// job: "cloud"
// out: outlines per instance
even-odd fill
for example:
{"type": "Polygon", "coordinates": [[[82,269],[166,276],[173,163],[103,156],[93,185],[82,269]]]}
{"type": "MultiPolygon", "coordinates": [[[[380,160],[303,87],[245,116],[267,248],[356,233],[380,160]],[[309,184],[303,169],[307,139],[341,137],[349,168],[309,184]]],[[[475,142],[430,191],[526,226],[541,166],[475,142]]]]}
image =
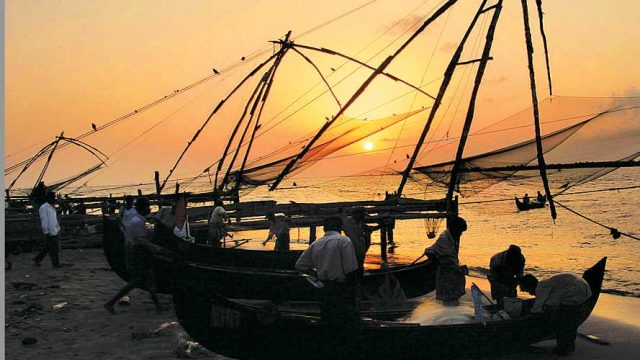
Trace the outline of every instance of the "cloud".
{"type": "Polygon", "coordinates": [[[624,96],[635,97],[640,96],[640,87],[633,85],[624,91],[624,96]]]}

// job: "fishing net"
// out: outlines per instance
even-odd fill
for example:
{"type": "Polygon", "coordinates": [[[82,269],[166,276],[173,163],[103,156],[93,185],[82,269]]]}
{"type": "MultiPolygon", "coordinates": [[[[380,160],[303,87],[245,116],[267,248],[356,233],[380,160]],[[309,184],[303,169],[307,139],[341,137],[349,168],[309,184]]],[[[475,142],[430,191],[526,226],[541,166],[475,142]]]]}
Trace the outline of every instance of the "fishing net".
{"type": "MultiPolygon", "coordinates": [[[[350,145],[388,128],[404,120],[425,110],[419,108],[418,110],[376,119],[358,119],[345,116],[340,116],[320,137],[304,156],[299,160],[288,174],[293,175],[313,165],[320,160],[333,153],[350,145]]],[[[235,170],[229,176],[225,184],[227,190],[235,187],[237,182],[240,181],[240,187],[249,187],[263,185],[275,180],[288,164],[302,149],[310,138],[304,138],[293,141],[284,147],[264,156],[249,162],[243,171],[235,170]]]]}
{"type": "MultiPolygon", "coordinates": [[[[574,97],[554,97],[543,100],[539,107],[543,134],[542,145],[548,167],[547,171],[552,192],[558,193],[570,188],[599,178],[622,166],[635,166],[632,161],[640,158],[640,97],[620,97],[598,98],[574,97]]],[[[473,195],[496,183],[506,180],[539,179],[536,144],[533,134],[533,118],[531,109],[526,109],[491,126],[476,131],[469,139],[471,152],[491,145],[498,150],[480,152],[475,155],[463,157],[460,174],[456,183],[456,190],[463,196],[473,195]]],[[[430,182],[447,187],[449,183],[453,160],[434,164],[416,167],[411,175],[412,179],[419,182],[430,182]]]]}

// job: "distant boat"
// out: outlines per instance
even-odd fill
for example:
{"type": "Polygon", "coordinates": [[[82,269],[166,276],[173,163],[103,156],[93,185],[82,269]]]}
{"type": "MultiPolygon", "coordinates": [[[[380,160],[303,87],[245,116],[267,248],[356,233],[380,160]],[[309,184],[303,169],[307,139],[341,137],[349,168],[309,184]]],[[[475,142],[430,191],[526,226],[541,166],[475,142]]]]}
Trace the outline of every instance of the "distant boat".
{"type": "MultiPolygon", "coordinates": [[[[213,294],[218,285],[205,278],[195,277],[188,267],[177,267],[173,273],[174,291],[174,306],[179,322],[193,339],[208,349],[224,356],[247,359],[325,359],[336,358],[342,355],[338,349],[343,342],[318,317],[274,311],[273,307],[253,307],[213,294]]],[[[349,349],[357,349],[357,358],[368,359],[424,359],[480,356],[510,351],[522,351],[527,345],[554,338],[553,324],[556,320],[556,311],[547,311],[540,313],[532,313],[506,320],[444,325],[429,325],[361,319],[358,333],[349,339],[349,349]]],[[[600,294],[606,263],[606,257],[584,272],[583,277],[591,286],[592,296],[581,305],[577,324],[581,324],[588,318],[596,304],[600,294]]],[[[523,300],[524,308],[529,309],[535,299],[523,300]]],[[[494,306],[486,306],[488,313],[495,313],[498,309],[494,306]]]]}
{"type": "Polygon", "coordinates": [[[527,211],[531,209],[533,209],[544,208],[546,204],[546,198],[544,198],[542,202],[535,200],[531,200],[530,202],[526,203],[520,200],[516,197],[515,198],[515,202],[518,210],[521,211],[527,211]]]}

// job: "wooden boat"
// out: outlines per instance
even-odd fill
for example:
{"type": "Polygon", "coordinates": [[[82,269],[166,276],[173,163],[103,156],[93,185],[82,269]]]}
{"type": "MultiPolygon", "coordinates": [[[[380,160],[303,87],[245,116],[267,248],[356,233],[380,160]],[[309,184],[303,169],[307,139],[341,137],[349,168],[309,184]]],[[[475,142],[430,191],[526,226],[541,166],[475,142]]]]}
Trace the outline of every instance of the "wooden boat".
{"type": "MultiPolygon", "coordinates": [[[[501,352],[520,350],[524,346],[554,337],[552,325],[557,312],[553,311],[526,315],[512,319],[479,323],[421,326],[423,325],[363,319],[355,330],[349,334],[346,347],[344,339],[326,326],[320,323],[319,318],[296,314],[275,313],[266,309],[257,309],[211,293],[214,286],[202,278],[193,278],[188,266],[183,269],[177,268],[174,277],[174,303],[177,316],[181,324],[193,339],[212,351],[227,356],[244,359],[318,359],[339,358],[348,353],[351,358],[374,359],[427,359],[490,355],[501,352]]],[[[600,293],[606,264],[605,257],[584,273],[583,278],[590,284],[593,296],[580,306],[579,324],[584,322],[595,307],[600,293]]],[[[529,308],[532,304],[533,299],[524,302],[529,308]]],[[[488,311],[496,311],[496,307],[488,307],[488,311]]]]}
{"type": "MultiPolygon", "coordinates": [[[[295,264],[302,251],[279,252],[260,250],[217,248],[205,245],[189,243],[178,239],[164,227],[157,227],[154,242],[173,252],[154,254],[154,269],[159,293],[171,293],[171,283],[172,263],[177,256],[181,261],[190,263],[191,276],[214,285],[215,291],[231,298],[289,300],[314,300],[316,295],[315,288],[311,285],[306,276],[293,269],[295,264]]],[[[363,286],[373,293],[392,278],[397,281],[408,298],[424,295],[434,290],[437,265],[426,260],[409,266],[401,265],[379,270],[365,271],[363,286]]],[[[119,226],[118,220],[105,215],[103,236],[105,255],[111,267],[123,280],[128,281],[130,277],[125,264],[125,249],[124,236],[119,226]]]]}
{"type": "Polygon", "coordinates": [[[521,211],[527,211],[531,209],[544,208],[546,204],[546,198],[544,202],[535,201],[530,201],[529,203],[525,203],[517,198],[516,196],[515,198],[515,202],[518,210],[521,211]]]}

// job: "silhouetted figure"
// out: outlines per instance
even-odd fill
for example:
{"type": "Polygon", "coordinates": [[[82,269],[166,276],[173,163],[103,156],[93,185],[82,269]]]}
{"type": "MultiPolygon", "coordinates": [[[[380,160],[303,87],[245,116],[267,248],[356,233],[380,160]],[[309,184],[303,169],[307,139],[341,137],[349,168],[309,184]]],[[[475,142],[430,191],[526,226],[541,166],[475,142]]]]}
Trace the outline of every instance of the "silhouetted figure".
{"type": "Polygon", "coordinates": [[[161,311],[156,291],[156,286],[152,263],[152,251],[160,247],[147,240],[150,234],[145,227],[145,216],[150,213],[150,205],[148,199],[142,197],[137,200],[135,204],[136,213],[130,220],[121,222],[124,228],[124,232],[126,245],[126,257],[127,269],[130,275],[130,281],[112,298],[103,306],[112,314],[116,314],[113,306],[116,302],[135,288],[147,289],[150,293],[156,309],[156,313],[160,313],[161,311]]]}
{"type": "Polygon", "coordinates": [[[546,197],[543,195],[542,195],[540,191],[537,191],[537,195],[536,199],[538,201],[536,202],[543,203],[546,201],[546,197]]]}
{"type": "Polygon", "coordinates": [[[228,216],[223,206],[222,200],[218,199],[214,201],[215,206],[211,214],[209,221],[208,237],[208,241],[209,245],[216,247],[221,247],[221,242],[224,238],[226,234],[225,222],[229,220],[228,216]]]}
{"type": "Polygon", "coordinates": [[[459,253],[460,239],[462,233],[467,230],[467,225],[465,220],[460,217],[455,217],[449,223],[449,228],[443,232],[432,246],[428,247],[425,251],[425,255],[432,261],[438,261],[438,267],[436,277],[436,299],[443,301],[445,305],[459,305],[459,298],[465,294],[465,281],[466,266],[460,266],[458,257],[459,253]]]}
{"type": "Polygon", "coordinates": [[[54,207],[55,201],[55,192],[48,192],[45,198],[46,202],[39,207],[39,214],[41,226],[45,239],[45,244],[43,248],[33,259],[33,261],[36,266],[40,266],[40,263],[46,255],[49,255],[54,268],[57,268],[61,266],[59,259],[59,246],[58,235],[60,231],[60,227],[57,219],[57,215],[54,207]]]}
{"type": "Polygon", "coordinates": [[[363,209],[356,209],[349,217],[344,213],[342,217],[343,225],[343,232],[352,241],[359,268],[359,275],[362,275],[364,271],[364,265],[366,253],[367,253],[371,243],[371,233],[381,227],[374,227],[366,225],[364,221],[366,214],[363,209]]]}
{"type": "Polygon", "coordinates": [[[130,221],[134,215],[138,213],[137,212],[134,206],[134,197],[130,195],[126,195],[124,199],[125,200],[125,204],[120,208],[119,212],[119,216],[122,221],[130,221]]]}
{"type": "Polygon", "coordinates": [[[267,213],[266,217],[270,224],[269,231],[268,235],[265,241],[263,241],[262,245],[265,246],[267,242],[275,238],[275,244],[274,251],[290,251],[290,238],[289,229],[290,231],[289,222],[291,220],[284,216],[276,216],[271,213],[267,213]]]}
{"type": "Polygon", "coordinates": [[[568,273],[563,273],[550,277],[549,279],[538,281],[535,276],[529,274],[524,276],[520,281],[520,289],[536,296],[535,302],[531,310],[532,314],[545,311],[557,310],[553,318],[553,325],[556,336],[556,347],[555,351],[558,355],[563,356],[567,355],[575,350],[575,341],[577,333],[580,305],[590,298],[592,294],[591,290],[587,282],[579,276],[568,273]]]}
{"type": "Polygon", "coordinates": [[[530,204],[530,199],[528,193],[525,193],[524,197],[523,198],[523,203],[527,205],[530,204]]]}
{"type": "Polygon", "coordinates": [[[520,247],[511,244],[508,249],[492,256],[490,262],[490,272],[487,276],[491,286],[491,295],[493,299],[497,301],[498,305],[502,307],[504,303],[504,297],[517,297],[516,287],[518,278],[522,276],[525,264],[525,257],[522,255],[520,247]]]}
{"type": "Polygon", "coordinates": [[[97,125],[94,123],[91,124],[93,130],[95,131],[99,130],[97,128],[97,125]]]}
{"type": "Polygon", "coordinates": [[[33,189],[29,197],[31,201],[34,206],[38,207],[46,202],[47,189],[44,182],[40,181],[37,186],[33,189]]]}

